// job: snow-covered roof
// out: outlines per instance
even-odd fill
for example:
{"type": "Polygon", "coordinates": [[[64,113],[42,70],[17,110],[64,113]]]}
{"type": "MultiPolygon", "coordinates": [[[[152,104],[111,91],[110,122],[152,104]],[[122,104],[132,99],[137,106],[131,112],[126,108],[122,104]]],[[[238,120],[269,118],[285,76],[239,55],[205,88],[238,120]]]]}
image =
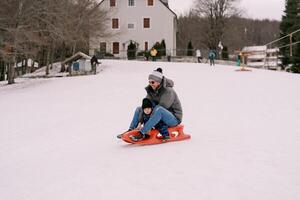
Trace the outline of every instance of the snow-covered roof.
{"type": "Polygon", "coordinates": [[[279,52],[279,49],[278,48],[275,48],[271,49],[267,49],[266,52],[269,53],[275,53],[279,52]]]}
{"type": "Polygon", "coordinates": [[[273,67],[277,66],[279,66],[277,65],[281,63],[274,61],[270,61],[268,62],[267,63],[266,61],[265,66],[273,66],[273,67]]]}
{"type": "MultiPolygon", "coordinates": [[[[173,14],[177,19],[177,14],[170,8],[167,0],[157,0],[160,2],[172,13],[173,13],[173,14]]],[[[98,6],[102,4],[105,0],[104,0],[100,1],[100,3],[98,5],[98,6]]]]}
{"type": "Polygon", "coordinates": [[[242,52],[255,52],[266,51],[267,49],[267,47],[265,46],[246,46],[248,47],[244,47],[242,50],[242,52]]]}
{"type": "Polygon", "coordinates": [[[270,60],[277,60],[279,58],[276,56],[267,56],[267,58],[265,59],[270,60]]]}
{"type": "Polygon", "coordinates": [[[266,55],[264,54],[255,54],[257,55],[253,54],[255,55],[249,55],[247,58],[247,60],[255,59],[259,60],[260,59],[265,59],[266,57],[266,55]]]}
{"type": "Polygon", "coordinates": [[[61,63],[64,64],[78,60],[83,58],[84,59],[90,60],[91,58],[91,57],[81,52],[78,52],[72,56],[69,58],[68,58],[61,63]]]}
{"type": "Polygon", "coordinates": [[[263,62],[250,62],[246,64],[248,65],[246,66],[253,67],[263,67],[265,63],[263,62]]]}

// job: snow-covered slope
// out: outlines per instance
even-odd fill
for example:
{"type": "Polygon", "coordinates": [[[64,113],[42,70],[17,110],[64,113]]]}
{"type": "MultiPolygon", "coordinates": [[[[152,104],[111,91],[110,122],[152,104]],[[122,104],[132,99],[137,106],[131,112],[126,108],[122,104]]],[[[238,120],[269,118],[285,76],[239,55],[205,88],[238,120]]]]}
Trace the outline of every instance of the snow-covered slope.
{"type": "Polygon", "coordinates": [[[260,70],[249,72],[236,72],[235,67],[221,66],[210,67],[204,64],[112,61],[103,61],[104,69],[99,75],[40,80],[31,80],[29,84],[24,82],[11,86],[0,86],[0,199],[7,200],[96,200],[103,199],[142,200],[164,199],[180,200],[184,199],[229,200],[251,200],[256,199],[265,200],[300,199],[300,131],[299,127],[300,111],[300,95],[299,91],[300,79],[299,75],[260,70]],[[184,112],[185,131],[192,135],[192,139],[187,141],[151,146],[133,146],[116,139],[117,134],[127,129],[136,106],[140,105],[142,99],[145,95],[148,74],[157,67],[162,67],[166,76],[174,80],[176,90],[181,100],[184,112]]]}

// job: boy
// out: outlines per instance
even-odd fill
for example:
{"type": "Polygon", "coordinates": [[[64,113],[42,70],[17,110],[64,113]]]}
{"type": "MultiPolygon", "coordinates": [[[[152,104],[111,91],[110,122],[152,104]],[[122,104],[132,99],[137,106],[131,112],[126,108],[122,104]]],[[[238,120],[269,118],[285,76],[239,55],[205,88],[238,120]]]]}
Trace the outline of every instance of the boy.
{"type": "MultiPolygon", "coordinates": [[[[137,126],[138,127],[130,127],[129,131],[134,129],[139,130],[141,129],[143,124],[144,124],[149,120],[155,106],[155,105],[152,101],[147,98],[144,98],[142,104],[142,111],[140,116],[139,117],[139,122],[137,126]]],[[[161,121],[153,128],[155,128],[159,131],[162,136],[162,139],[165,141],[170,139],[170,137],[168,131],[168,126],[164,123],[161,121]]],[[[129,137],[132,138],[130,139],[136,142],[143,139],[147,139],[149,136],[150,135],[146,134],[145,135],[143,138],[139,139],[133,136],[129,137]]],[[[121,138],[122,136],[122,134],[121,134],[116,137],[121,138]]]]}

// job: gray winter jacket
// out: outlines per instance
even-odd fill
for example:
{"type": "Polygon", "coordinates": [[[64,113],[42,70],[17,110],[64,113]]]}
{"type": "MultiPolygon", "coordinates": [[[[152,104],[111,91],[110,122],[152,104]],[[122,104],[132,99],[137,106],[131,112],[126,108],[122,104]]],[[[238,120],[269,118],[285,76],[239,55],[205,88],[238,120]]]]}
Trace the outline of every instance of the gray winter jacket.
{"type": "Polygon", "coordinates": [[[182,120],[182,116],[183,116],[181,104],[179,99],[174,89],[173,90],[174,83],[173,81],[164,77],[163,78],[161,85],[155,92],[149,84],[146,88],[145,87],[147,94],[146,98],[148,98],[153,101],[156,105],[159,105],[170,111],[177,119],[180,123],[182,120]]]}

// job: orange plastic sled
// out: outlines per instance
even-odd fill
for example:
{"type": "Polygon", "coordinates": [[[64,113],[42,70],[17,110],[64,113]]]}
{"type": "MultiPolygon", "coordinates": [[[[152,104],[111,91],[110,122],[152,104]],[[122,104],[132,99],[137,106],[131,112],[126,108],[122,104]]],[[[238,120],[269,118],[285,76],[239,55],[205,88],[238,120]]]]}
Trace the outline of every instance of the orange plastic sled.
{"type": "Polygon", "coordinates": [[[146,145],[159,144],[169,142],[180,141],[188,139],[192,138],[191,137],[190,135],[183,133],[183,129],[184,127],[183,125],[179,125],[177,126],[168,128],[170,139],[166,141],[164,141],[163,142],[162,137],[158,131],[158,130],[155,129],[151,130],[149,134],[151,136],[147,139],[146,139],[136,142],[132,141],[130,137],[132,135],[137,135],[138,133],[138,131],[136,130],[130,131],[124,134],[123,133],[122,140],[123,140],[128,143],[142,145],[146,145]]]}

